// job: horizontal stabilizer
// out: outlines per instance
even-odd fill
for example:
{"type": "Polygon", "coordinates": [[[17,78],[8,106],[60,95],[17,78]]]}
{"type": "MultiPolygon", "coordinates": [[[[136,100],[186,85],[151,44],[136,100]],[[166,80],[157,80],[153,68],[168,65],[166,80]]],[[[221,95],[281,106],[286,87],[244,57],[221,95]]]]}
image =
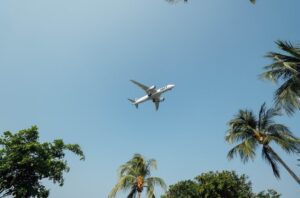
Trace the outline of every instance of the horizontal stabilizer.
{"type": "Polygon", "coordinates": [[[138,104],[135,103],[135,100],[128,98],[129,101],[134,105],[135,105],[136,108],[138,108],[138,104]]]}

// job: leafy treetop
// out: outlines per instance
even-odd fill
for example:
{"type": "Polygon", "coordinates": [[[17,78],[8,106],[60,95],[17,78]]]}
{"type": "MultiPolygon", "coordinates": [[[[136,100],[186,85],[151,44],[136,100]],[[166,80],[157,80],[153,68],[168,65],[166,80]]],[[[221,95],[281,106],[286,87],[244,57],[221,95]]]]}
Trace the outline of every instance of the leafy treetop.
{"type": "Polygon", "coordinates": [[[245,198],[278,198],[281,196],[274,190],[268,190],[267,192],[263,191],[257,194],[252,192],[252,185],[247,176],[243,175],[239,176],[234,171],[230,171],[214,172],[210,171],[210,172],[202,174],[198,176],[193,180],[189,180],[181,181],[175,184],[170,186],[166,194],[161,197],[164,198],[197,198],[201,197],[228,198],[234,197],[245,198]]]}
{"type": "Polygon", "coordinates": [[[0,138],[0,197],[2,197],[10,195],[16,197],[28,198],[29,197],[40,197],[44,198],[49,196],[49,191],[41,184],[41,180],[46,178],[62,186],[64,183],[63,172],[68,172],[70,169],[64,159],[65,155],[65,150],[69,150],[79,156],[81,161],[85,159],[83,152],[78,144],[66,144],[60,139],[54,140],[53,143],[41,143],[38,141],[39,137],[37,126],[32,126],[31,128],[19,131],[15,135],[8,131],[3,134],[0,138]]]}

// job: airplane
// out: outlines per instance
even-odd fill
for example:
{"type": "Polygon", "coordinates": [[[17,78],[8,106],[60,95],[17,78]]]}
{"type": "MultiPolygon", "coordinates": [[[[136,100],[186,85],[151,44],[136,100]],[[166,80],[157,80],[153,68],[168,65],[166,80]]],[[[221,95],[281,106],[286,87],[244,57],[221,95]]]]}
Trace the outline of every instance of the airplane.
{"type": "Polygon", "coordinates": [[[156,110],[160,109],[159,108],[159,103],[164,101],[165,99],[162,97],[161,96],[162,93],[172,90],[175,86],[174,84],[169,84],[161,88],[157,89],[156,90],[156,86],[153,85],[149,87],[138,82],[134,80],[130,80],[131,82],[135,84],[141,88],[148,94],[140,98],[134,100],[132,99],[128,99],[137,109],[139,104],[149,100],[153,100],[152,101],[155,105],[156,110]]]}

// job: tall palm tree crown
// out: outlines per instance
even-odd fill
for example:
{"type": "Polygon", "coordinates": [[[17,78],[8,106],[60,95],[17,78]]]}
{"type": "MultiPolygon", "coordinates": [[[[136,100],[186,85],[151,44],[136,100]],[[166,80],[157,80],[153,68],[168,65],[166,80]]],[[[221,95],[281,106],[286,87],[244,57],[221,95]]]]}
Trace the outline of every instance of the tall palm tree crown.
{"type": "Polygon", "coordinates": [[[284,125],[275,123],[274,117],[281,115],[279,109],[280,108],[273,108],[267,109],[265,102],[261,107],[259,113],[258,118],[254,115],[252,111],[246,110],[240,110],[236,116],[229,121],[229,126],[228,131],[225,138],[227,142],[231,144],[236,142],[240,144],[233,147],[228,153],[228,159],[232,159],[234,156],[239,155],[241,159],[244,163],[251,159],[255,159],[255,151],[260,144],[262,147],[262,156],[271,166],[275,177],[279,178],[280,176],[278,166],[278,162],[282,164],[284,167],[300,185],[300,180],[297,176],[285,163],[272,148],[270,145],[271,142],[275,143],[281,147],[285,152],[290,153],[296,153],[300,147],[299,139],[295,137],[289,129],[284,125]]]}
{"type": "Polygon", "coordinates": [[[157,169],[156,160],[153,159],[147,160],[140,154],[135,154],[131,160],[120,166],[119,171],[119,180],[109,195],[109,198],[115,197],[117,192],[121,190],[129,191],[127,198],[134,198],[137,196],[140,198],[142,192],[146,187],[147,194],[147,198],[155,198],[154,193],[154,186],[157,185],[161,186],[165,191],[167,187],[165,183],[161,178],[157,177],[151,177],[151,169],[153,168],[157,169]]]}
{"type": "Polygon", "coordinates": [[[282,107],[290,116],[294,111],[296,109],[300,109],[300,48],[293,45],[290,42],[278,41],[276,43],[279,48],[286,53],[284,54],[274,52],[270,52],[265,56],[272,59],[273,63],[269,65],[264,67],[265,72],[261,74],[261,78],[268,80],[278,83],[282,83],[280,87],[276,90],[274,98],[276,106],[282,107]]]}

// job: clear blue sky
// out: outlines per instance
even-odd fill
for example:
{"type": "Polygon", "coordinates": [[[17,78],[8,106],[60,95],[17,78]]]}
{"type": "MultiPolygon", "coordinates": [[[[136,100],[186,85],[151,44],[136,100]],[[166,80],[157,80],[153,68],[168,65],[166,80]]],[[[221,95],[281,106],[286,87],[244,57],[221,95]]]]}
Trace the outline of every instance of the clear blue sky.
{"type": "MultiPolygon", "coordinates": [[[[225,143],[224,136],[227,128],[226,124],[239,109],[244,108],[252,109],[256,112],[264,101],[272,106],[272,96],[276,86],[258,79],[258,74],[262,72],[262,67],[271,62],[263,57],[267,51],[277,51],[274,41],[280,39],[300,43],[299,12],[300,0],[259,0],[255,7],[246,0],[192,0],[188,3],[169,4],[163,0],[25,0],[1,0],[0,5],[0,109],[1,131],[15,131],[35,125],[39,125],[41,141],[51,141],[60,137],[67,143],[79,143],[86,154],[86,161],[82,162],[71,153],[66,156],[72,171],[65,175],[65,185],[61,188],[45,182],[51,188],[50,197],[59,198],[106,197],[117,180],[117,170],[120,165],[130,159],[134,153],[140,153],[148,158],[155,158],[158,163],[158,171],[154,171],[153,175],[162,177],[168,185],[184,179],[190,179],[204,172],[212,170],[235,170],[240,174],[247,174],[253,183],[254,191],[272,188],[283,194],[284,198],[296,198],[300,193],[299,185],[281,168],[282,179],[278,180],[274,177],[270,166],[262,160],[259,150],[255,161],[244,164],[237,158],[228,162],[226,155],[231,146],[225,143]],[[165,95],[166,99],[157,113],[151,103],[142,104],[137,111],[126,99],[141,96],[145,94],[128,80],[134,79],[149,85],[163,86],[168,83],[176,84],[175,89],[165,95]]],[[[293,118],[283,117],[277,120],[287,125],[300,137],[299,110],[293,118]]],[[[273,147],[299,176],[300,167],[296,166],[298,156],[288,156],[277,147],[273,147]]],[[[118,197],[126,197],[121,192],[118,197]]]]}

